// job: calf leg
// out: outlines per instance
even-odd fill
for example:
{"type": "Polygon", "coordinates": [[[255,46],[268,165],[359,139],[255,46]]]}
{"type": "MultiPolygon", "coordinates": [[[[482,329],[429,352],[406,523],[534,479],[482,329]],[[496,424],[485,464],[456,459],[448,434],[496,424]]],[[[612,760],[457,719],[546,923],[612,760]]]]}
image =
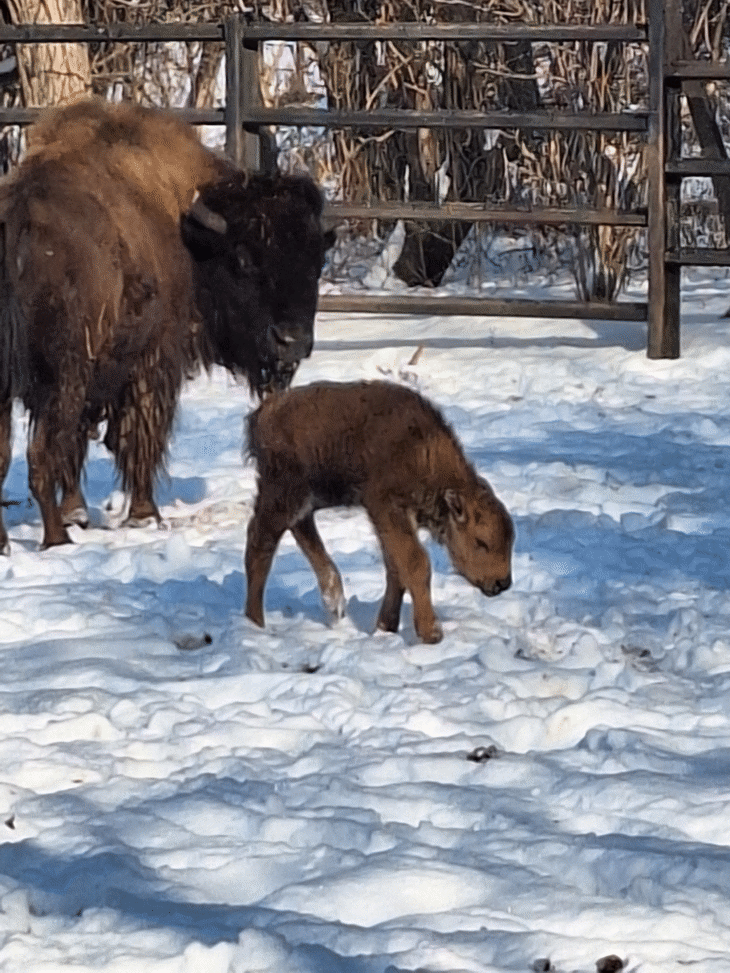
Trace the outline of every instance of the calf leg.
{"type": "MultiPolygon", "coordinates": [[[[12,426],[12,400],[8,399],[0,404],[0,492],[10,465],[12,448],[11,436],[12,426]]],[[[10,554],[10,546],[2,515],[2,508],[0,505],[0,554],[10,554]]]]}
{"type": "Polygon", "coordinates": [[[334,618],[339,619],[345,615],[345,602],[341,576],[336,566],[328,554],[316,527],[313,514],[309,513],[290,528],[297,543],[309,562],[317,578],[324,606],[334,618]]]}
{"type": "Polygon", "coordinates": [[[265,622],[263,600],[265,586],[277,546],[287,527],[285,516],[261,504],[257,501],[254,513],[248,525],[245,558],[245,567],[247,582],[247,593],[245,613],[248,618],[260,627],[264,627],[265,622]]]}
{"type": "Polygon", "coordinates": [[[383,549],[387,575],[386,592],[379,621],[383,620],[388,631],[388,623],[393,623],[393,615],[402,597],[401,588],[405,588],[410,593],[413,605],[414,626],[419,639],[426,643],[438,643],[443,637],[442,628],[435,615],[430,594],[430,563],[426,552],[418,540],[415,530],[406,511],[390,508],[375,514],[368,509],[383,549]]]}

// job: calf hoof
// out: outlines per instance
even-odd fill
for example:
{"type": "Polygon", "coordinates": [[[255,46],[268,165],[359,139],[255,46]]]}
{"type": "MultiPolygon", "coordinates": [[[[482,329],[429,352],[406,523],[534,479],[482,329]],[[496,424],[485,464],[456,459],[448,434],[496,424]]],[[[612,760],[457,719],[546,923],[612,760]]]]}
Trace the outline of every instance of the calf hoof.
{"type": "Polygon", "coordinates": [[[322,590],[321,595],[323,604],[326,609],[334,621],[339,621],[345,616],[346,604],[341,582],[339,577],[333,577],[327,585],[322,590]]]}
{"type": "Polygon", "coordinates": [[[443,630],[441,625],[436,619],[432,624],[422,629],[417,629],[416,632],[421,642],[428,644],[435,644],[439,642],[443,639],[443,630]]]}
{"type": "Polygon", "coordinates": [[[245,614],[248,619],[260,628],[264,629],[265,625],[263,612],[247,606],[245,610],[245,614]]]}
{"type": "Polygon", "coordinates": [[[400,621],[401,607],[400,598],[397,604],[388,604],[389,599],[385,598],[381,605],[377,621],[377,629],[388,632],[394,633],[398,631],[400,621]]]}
{"type": "Polygon", "coordinates": [[[7,537],[0,539],[0,555],[10,555],[11,550],[9,541],[7,537]]]}

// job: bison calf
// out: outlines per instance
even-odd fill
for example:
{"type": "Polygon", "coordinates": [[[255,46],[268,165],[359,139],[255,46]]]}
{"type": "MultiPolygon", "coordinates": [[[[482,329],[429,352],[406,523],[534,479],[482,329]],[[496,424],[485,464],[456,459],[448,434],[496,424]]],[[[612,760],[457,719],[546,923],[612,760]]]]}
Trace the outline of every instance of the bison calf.
{"type": "Polygon", "coordinates": [[[314,569],[325,606],[337,618],[345,612],[341,575],[325,549],[314,522],[314,511],[335,506],[364,506],[380,540],[386,571],[386,589],[377,624],[380,629],[397,632],[404,591],[411,593],[416,633],[422,641],[433,643],[442,639],[442,630],[434,612],[430,595],[430,562],[415,533],[420,526],[428,529],[437,541],[445,545],[457,571],[486,595],[497,595],[511,584],[511,556],[514,534],[511,518],[486,481],[477,475],[439,411],[415,392],[390,382],[318,383],[270,396],[248,419],[249,451],[258,465],[258,493],[248,530],[245,560],[247,580],[246,615],[258,625],[264,626],[263,593],[278,541],[288,528],[314,569]]]}

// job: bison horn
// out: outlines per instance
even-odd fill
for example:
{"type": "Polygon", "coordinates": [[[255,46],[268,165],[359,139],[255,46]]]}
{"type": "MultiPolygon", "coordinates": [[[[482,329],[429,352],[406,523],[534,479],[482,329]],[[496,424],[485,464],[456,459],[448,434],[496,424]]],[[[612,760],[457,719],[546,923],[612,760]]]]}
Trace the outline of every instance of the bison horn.
{"type": "Polygon", "coordinates": [[[228,228],[227,223],[224,217],[208,208],[202,201],[199,197],[193,202],[188,214],[193,217],[198,223],[214,232],[222,235],[226,233],[228,228]]]}

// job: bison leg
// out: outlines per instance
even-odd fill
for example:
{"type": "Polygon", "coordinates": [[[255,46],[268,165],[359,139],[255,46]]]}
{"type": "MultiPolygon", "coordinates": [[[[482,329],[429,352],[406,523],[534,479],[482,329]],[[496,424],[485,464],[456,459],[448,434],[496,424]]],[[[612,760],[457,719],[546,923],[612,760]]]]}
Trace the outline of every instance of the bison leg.
{"type": "Polygon", "coordinates": [[[65,526],[78,526],[85,529],[89,524],[88,508],[80,486],[80,473],[88,448],[88,440],[99,438],[98,425],[101,418],[101,411],[97,409],[85,408],[78,430],[77,452],[81,459],[79,466],[79,474],[74,482],[66,485],[62,490],[60,507],[62,519],[65,526]]]}
{"type": "Polygon", "coordinates": [[[78,484],[72,487],[63,491],[61,500],[60,509],[62,521],[65,526],[71,526],[75,525],[84,528],[88,527],[89,521],[88,512],[85,500],[78,484]]]}
{"type": "MultiPolygon", "coordinates": [[[[10,465],[12,450],[11,446],[12,416],[12,400],[8,399],[0,405],[0,492],[10,465]]],[[[10,546],[2,515],[2,508],[0,505],[0,554],[6,555],[10,553],[10,546]]]]}
{"type": "Polygon", "coordinates": [[[414,626],[419,639],[426,643],[438,643],[443,637],[442,628],[435,615],[430,594],[430,584],[431,570],[428,555],[418,540],[415,530],[406,511],[392,508],[374,514],[368,510],[378,535],[383,551],[388,581],[380,617],[386,624],[393,621],[392,614],[401,597],[398,589],[403,586],[410,593],[413,605],[414,626]]]}
{"type": "Polygon", "coordinates": [[[136,527],[145,526],[153,522],[162,524],[162,518],[152,496],[153,488],[150,482],[148,489],[137,491],[133,490],[128,515],[122,525],[129,527],[136,527]]]}
{"type": "Polygon", "coordinates": [[[392,561],[387,550],[382,548],[386,572],[386,589],[378,617],[377,626],[381,630],[391,632],[397,632],[399,625],[403,597],[405,589],[401,582],[396,566],[392,561]]]}
{"type": "Polygon", "coordinates": [[[117,466],[122,476],[123,488],[131,493],[130,508],[124,526],[141,526],[153,521],[161,523],[161,516],[153,498],[155,476],[162,465],[173,422],[181,378],[174,365],[168,366],[152,354],[148,361],[142,362],[125,391],[123,405],[109,411],[105,443],[115,457],[117,466]]]}
{"type": "Polygon", "coordinates": [[[341,576],[336,566],[328,554],[316,526],[313,514],[309,513],[290,528],[297,543],[309,562],[317,578],[323,603],[333,618],[339,619],[345,616],[345,601],[341,576]]]}
{"type": "MultiPolygon", "coordinates": [[[[40,509],[44,531],[42,549],[71,542],[70,538],[64,526],[56,497],[57,473],[54,460],[59,444],[59,437],[56,430],[50,430],[47,418],[43,416],[38,419],[35,425],[35,430],[28,448],[28,468],[30,489],[40,509]]],[[[53,415],[58,404],[49,412],[53,415]]]]}
{"type": "Polygon", "coordinates": [[[265,509],[257,502],[254,513],[248,525],[245,559],[245,567],[247,582],[247,593],[245,613],[248,618],[260,627],[265,625],[263,599],[265,586],[277,546],[287,526],[285,519],[270,509],[265,509]]]}

